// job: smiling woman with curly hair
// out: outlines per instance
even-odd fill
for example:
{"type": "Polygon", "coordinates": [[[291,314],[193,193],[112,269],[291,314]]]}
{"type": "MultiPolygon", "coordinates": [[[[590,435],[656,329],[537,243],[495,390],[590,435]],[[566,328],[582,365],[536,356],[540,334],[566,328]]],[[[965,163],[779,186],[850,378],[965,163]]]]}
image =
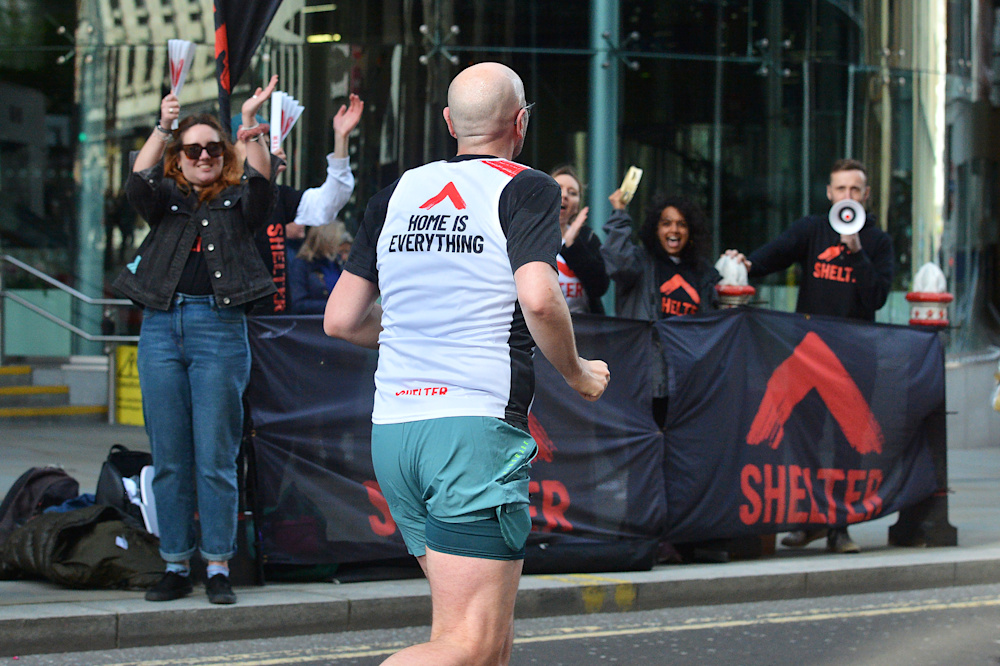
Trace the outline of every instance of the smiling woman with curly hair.
{"type": "Polygon", "coordinates": [[[652,321],[671,316],[692,314],[717,309],[717,299],[714,287],[721,277],[705,257],[708,236],[703,213],[693,201],[681,196],[655,195],[648,206],[638,234],[641,245],[632,241],[633,227],[620,190],[616,190],[609,198],[614,209],[604,228],[606,236],[602,249],[602,254],[610,276],[616,283],[616,316],[652,321]]]}

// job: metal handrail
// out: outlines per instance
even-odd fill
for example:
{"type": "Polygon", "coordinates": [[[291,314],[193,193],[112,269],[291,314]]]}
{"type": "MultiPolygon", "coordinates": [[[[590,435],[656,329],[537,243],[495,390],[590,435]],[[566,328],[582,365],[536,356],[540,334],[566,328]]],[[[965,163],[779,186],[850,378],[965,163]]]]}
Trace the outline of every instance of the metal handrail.
{"type": "MultiPolygon", "coordinates": [[[[40,307],[15,294],[9,292],[5,292],[4,297],[17,303],[80,337],[93,342],[106,342],[110,343],[133,342],[138,342],[140,336],[116,335],[97,335],[91,334],[79,328],[52,314],[40,307]]],[[[131,301],[126,301],[127,305],[132,305],[131,301]]],[[[112,299],[101,299],[106,301],[112,299]]]]}
{"type": "Polygon", "coordinates": [[[29,273],[51,285],[69,294],[75,298],[89,304],[98,305],[127,306],[133,305],[132,301],[125,299],[116,299],[94,298],[87,295],[67,285],[37,269],[9,255],[0,255],[0,261],[9,263],[29,273]]]}
{"type": "MultiPolygon", "coordinates": [[[[116,379],[116,366],[114,362],[115,346],[120,343],[137,343],[140,336],[122,335],[98,335],[92,334],[68,322],[23,298],[4,289],[2,275],[0,275],[0,365],[5,361],[5,324],[2,311],[3,303],[8,299],[22,306],[49,321],[88,341],[107,343],[105,350],[108,357],[108,423],[115,424],[115,405],[117,392],[116,379]]],[[[134,306],[133,302],[127,299],[93,298],[67,285],[39,270],[7,254],[2,254],[0,258],[0,263],[6,262],[25,271],[52,286],[87,304],[102,306],[134,306]]]]}

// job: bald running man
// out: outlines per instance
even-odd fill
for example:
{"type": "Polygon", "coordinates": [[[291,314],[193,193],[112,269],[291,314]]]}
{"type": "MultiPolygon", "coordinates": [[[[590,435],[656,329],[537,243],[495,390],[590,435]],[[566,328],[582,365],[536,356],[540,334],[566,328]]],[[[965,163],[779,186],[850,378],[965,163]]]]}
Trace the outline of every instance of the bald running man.
{"type": "Polygon", "coordinates": [[[372,456],[377,479],[409,552],[417,558],[430,583],[433,609],[430,641],[407,648],[389,658],[384,664],[495,665],[509,663],[513,637],[513,611],[530,523],[528,507],[529,464],[538,449],[528,433],[527,412],[534,389],[532,354],[535,345],[585,400],[598,400],[610,379],[606,363],[578,357],[570,315],[559,286],[555,259],[560,247],[560,188],[550,176],[512,161],[521,151],[530,117],[522,82],[514,71],[498,63],[479,63],[461,72],[451,83],[443,119],[458,142],[457,157],[411,169],[371,199],[344,271],[328,301],[324,321],[326,334],[379,350],[372,432],[372,456]]]}

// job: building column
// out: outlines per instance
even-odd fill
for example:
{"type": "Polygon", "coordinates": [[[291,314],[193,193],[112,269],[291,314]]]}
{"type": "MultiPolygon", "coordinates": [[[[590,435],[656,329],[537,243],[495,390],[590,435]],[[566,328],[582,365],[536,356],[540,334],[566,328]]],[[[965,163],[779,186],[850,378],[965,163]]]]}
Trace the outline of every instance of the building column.
{"type": "MultiPolygon", "coordinates": [[[[99,4],[96,0],[84,0],[80,5],[79,22],[76,34],[76,57],[80,131],[76,171],[79,179],[77,210],[75,286],[80,292],[95,298],[103,297],[104,278],[103,259],[105,238],[104,231],[104,193],[107,185],[106,178],[105,114],[107,51],[103,48],[102,29],[99,4]]],[[[101,311],[99,307],[76,301],[74,305],[73,324],[94,335],[100,334],[101,311]]],[[[75,337],[73,347],[76,354],[97,355],[103,352],[101,344],[75,337]]]]}
{"type": "MultiPolygon", "coordinates": [[[[611,45],[620,43],[620,0],[592,0],[591,5],[591,48],[595,51],[591,58],[589,98],[588,155],[584,177],[593,196],[589,200],[590,210],[588,220],[595,233],[603,240],[604,236],[603,225],[610,215],[611,207],[606,197],[618,187],[621,176],[618,160],[619,113],[620,103],[619,74],[621,64],[611,45]]],[[[610,288],[603,299],[606,311],[614,313],[614,290],[610,288]]]]}

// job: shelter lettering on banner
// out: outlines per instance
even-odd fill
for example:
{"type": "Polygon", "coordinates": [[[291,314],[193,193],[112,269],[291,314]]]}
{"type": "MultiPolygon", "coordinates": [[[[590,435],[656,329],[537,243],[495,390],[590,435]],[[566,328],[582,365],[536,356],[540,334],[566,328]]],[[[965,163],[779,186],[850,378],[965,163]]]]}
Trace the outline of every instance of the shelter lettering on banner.
{"type": "MultiPolygon", "coordinates": [[[[253,426],[254,474],[257,481],[259,520],[267,562],[303,564],[352,563],[388,559],[407,554],[375,478],[370,457],[371,414],[377,353],[324,336],[320,316],[250,318],[250,338],[253,362],[247,402],[253,426]]],[[[536,353],[536,395],[530,416],[530,431],[540,446],[530,482],[532,527],[528,559],[537,561],[550,553],[560,561],[550,566],[565,571],[605,568],[612,559],[619,568],[649,567],[653,561],[636,556],[635,539],[654,543],[664,526],[662,437],[649,413],[648,361],[653,355],[649,323],[584,316],[575,320],[579,349],[584,356],[607,359],[616,379],[598,403],[583,401],[541,355],[536,353]],[[594,544],[613,544],[613,548],[593,548],[594,544]]]]}
{"type": "Polygon", "coordinates": [[[833,318],[737,308],[695,317],[670,318],[656,324],[668,373],[669,409],[666,424],[665,474],[668,512],[667,539],[678,542],[779,532],[800,527],[841,526],[880,517],[919,502],[937,490],[930,446],[932,437],[944,438],[944,369],[942,344],[933,332],[833,318]]]}
{"type": "Polygon", "coordinates": [[[535,395],[529,415],[529,429],[539,448],[531,473],[533,535],[528,544],[593,539],[656,538],[663,529],[666,516],[662,474],[663,440],[649,409],[651,402],[649,359],[654,357],[649,323],[587,315],[573,315],[579,355],[607,361],[612,379],[600,401],[588,402],[577,394],[540,352],[535,354],[535,395]]]}
{"type": "MultiPolygon", "coordinates": [[[[613,378],[600,402],[584,402],[540,354],[535,356],[535,395],[528,426],[539,447],[530,478],[532,528],[525,563],[526,571],[594,571],[651,567],[660,536],[678,542],[767,534],[804,526],[844,525],[880,517],[918,503],[937,489],[930,445],[944,447],[944,374],[942,346],[934,333],[871,323],[752,310],[730,310],[651,323],[583,315],[573,316],[581,356],[607,360],[613,378]],[[659,361],[653,341],[655,331],[668,369],[669,408],[664,438],[651,416],[651,367],[659,361]]],[[[362,563],[403,557],[406,551],[374,476],[370,453],[371,416],[377,353],[325,337],[319,316],[272,316],[249,320],[253,362],[247,401],[254,432],[252,439],[258,515],[267,562],[280,564],[362,563]]]]}

